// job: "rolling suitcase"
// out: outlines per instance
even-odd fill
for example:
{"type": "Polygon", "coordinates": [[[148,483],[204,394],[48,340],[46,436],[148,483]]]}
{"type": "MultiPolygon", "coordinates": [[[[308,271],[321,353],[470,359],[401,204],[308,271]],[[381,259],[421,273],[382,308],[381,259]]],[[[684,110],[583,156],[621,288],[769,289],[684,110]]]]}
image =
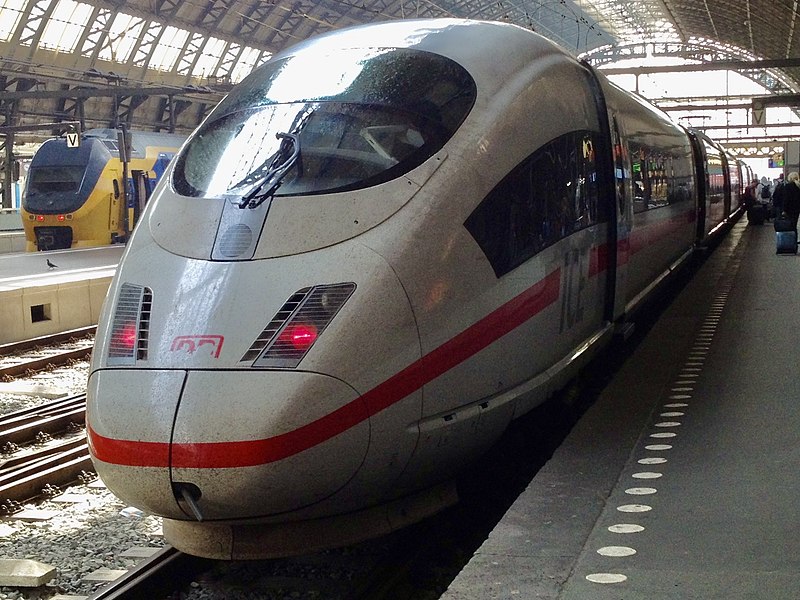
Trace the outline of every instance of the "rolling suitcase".
{"type": "Polygon", "coordinates": [[[776,231],[776,254],[797,254],[797,231],[776,231]]]}
{"type": "Polygon", "coordinates": [[[765,222],[766,216],[766,208],[763,204],[757,203],[748,208],[747,211],[748,224],[753,225],[761,225],[765,222]]]}
{"type": "Polygon", "coordinates": [[[775,219],[774,224],[776,235],[776,254],[797,254],[797,232],[791,219],[782,217],[775,219]]]}

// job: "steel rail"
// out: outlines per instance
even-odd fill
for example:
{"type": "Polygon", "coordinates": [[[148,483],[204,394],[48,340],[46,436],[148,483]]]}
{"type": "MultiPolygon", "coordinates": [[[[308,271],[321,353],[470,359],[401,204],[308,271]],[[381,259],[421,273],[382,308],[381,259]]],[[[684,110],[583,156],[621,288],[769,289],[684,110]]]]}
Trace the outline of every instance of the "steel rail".
{"type": "MultiPolygon", "coordinates": [[[[85,434],[83,432],[64,442],[50,444],[32,451],[8,458],[0,463],[0,513],[7,514],[14,511],[14,504],[41,496],[49,486],[62,486],[78,480],[85,473],[93,470],[85,434]]],[[[15,452],[21,446],[30,446],[43,437],[68,431],[71,426],[85,422],[86,395],[83,394],[15,412],[0,417],[0,448],[7,453],[15,452]]]]}
{"type": "Polygon", "coordinates": [[[65,342],[73,339],[77,339],[91,335],[96,332],[96,326],[88,326],[50,335],[38,337],[20,341],[8,343],[0,345],[0,356],[4,356],[18,352],[31,349],[40,346],[47,346],[65,342]]]}
{"type": "Polygon", "coordinates": [[[17,462],[6,470],[5,464],[0,465],[0,498],[6,499],[5,510],[0,506],[0,512],[9,512],[8,501],[19,502],[30,500],[44,494],[49,485],[58,487],[78,480],[81,474],[93,468],[84,434],[82,441],[76,445],[70,441],[68,447],[53,451],[47,456],[32,456],[29,461],[17,462]]]}
{"type": "Polygon", "coordinates": [[[37,434],[42,433],[52,434],[67,430],[71,423],[81,424],[85,422],[86,395],[83,394],[43,404],[37,407],[25,409],[4,415],[0,419],[0,450],[8,444],[23,444],[33,442],[37,434]]]}
{"type": "Polygon", "coordinates": [[[34,372],[42,370],[49,366],[61,366],[66,364],[71,360],[78,360],[83,359],[91,355],[92,347],[85,347],[78,349],[59,353],[27,361],[21,363],[0,368],[0,379],[7,377],[14,377],[25,374],[30,371],[34,372]]]}
{"type": "Polygon", "coordinates": [[[166,546],[150,557],[142,561],[122,576],[88,596],[87,600],[140,600],[144,598],[155,600],[172,597],[171,593],[190,583],[193,577],[213,565],[213,561],[185,554],[170,546],[166,546]]]}

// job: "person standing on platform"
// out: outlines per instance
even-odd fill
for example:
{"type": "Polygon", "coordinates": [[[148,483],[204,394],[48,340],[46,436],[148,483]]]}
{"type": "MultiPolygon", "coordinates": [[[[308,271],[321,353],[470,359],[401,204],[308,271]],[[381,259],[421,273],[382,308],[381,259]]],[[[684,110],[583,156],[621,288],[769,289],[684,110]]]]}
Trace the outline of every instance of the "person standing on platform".
{"type": "Polygon", "coordinates": [[[758,179],[752,179],[745,188],[743,194],[743,203],[747,214],[748,224],[753,225],[760,225],[764,223],[767,215],[767,205],[761,202],[757,196],[756,191],[758,187],[758,179]]]}
{"type": "Polygon", "coordinates": [[[783,188],[784,184],[784,176],[782,172],[776,181],[772,191],[772,196],[773,212],[776,219],[781,218],[783,211],[783,202],[784,192],[783,188]]]}
{"type": "Polygon", "coordinates": [[[762,176],[759,183],[758,177],[752,181],[755,183],[755,188],[753,191],[756,201],[763,205],[764,209],[766,212],[766,218],[768,219],[774,216],[774,212],[771,200],[772,192],[770,182],[766,177],[762,176]]]}
{"type": "Polygon", "coordinates": [[[794,230],[797,229],[798,216],[800,216],[800,175],[796,172],[790,172],[787,178],[787,182],[782,187],[782,193],[783,211],[791,221],[794,230]]]}
{"type": "Polygon", "coordinates": [[[758,179],[753,180],[757,183],[757,188],[755,191],[757,197],[761,199],[762,202],[767,203],[771,197],[771,186],[769,180],[764,176],[762,176],[760,181],[760,183],[758,179]]]}
{"type": "Polygon", "coordinates": [[[758,179],[752,179],[747,185],[744,190],[743,198],[744,202],[745,208],[748,209],[752,208],[757,202],[759,185],[758,179]]]}

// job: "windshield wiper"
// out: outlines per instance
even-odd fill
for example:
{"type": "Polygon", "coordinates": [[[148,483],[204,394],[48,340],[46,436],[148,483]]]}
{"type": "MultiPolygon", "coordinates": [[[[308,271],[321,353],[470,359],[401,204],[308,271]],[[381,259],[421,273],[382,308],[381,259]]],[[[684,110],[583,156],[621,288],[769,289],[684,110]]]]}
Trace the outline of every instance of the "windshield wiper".
{"type": "Polygon", "coordinates": [[[263,177],[255,182],[251,191],[244,195],[238,205],[240,209],[248,208],[253,209],[259,206],[265,201],[271,199],[283,182],[284,177],[296,162],[300,154],[299,134],[295,133],[277,133],[276,137],[282,140],[279,148],[274,155],[266,172],[263,177]]]}

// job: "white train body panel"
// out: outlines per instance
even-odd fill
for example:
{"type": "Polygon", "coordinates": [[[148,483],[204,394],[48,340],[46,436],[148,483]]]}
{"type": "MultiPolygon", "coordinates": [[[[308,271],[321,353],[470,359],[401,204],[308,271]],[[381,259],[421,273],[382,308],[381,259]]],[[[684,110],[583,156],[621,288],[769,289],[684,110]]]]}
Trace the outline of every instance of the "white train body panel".
{"type": "MultiPolygon", "coordinates": [[[[545,399],[610,338],[614,327],[662,275],[691,250],[698,230],[694,173],[688,136],[653,110],[603,80],[548,41],[516,26],[470,21],[440,20],[393,22],[328,34],[278,55],[231,94],[195,133],[172,165],[129,244],[108,295],[92,359],[87,413],[90,446],[97,469],[112,491],[131,504],[167,518],[170,542],[200,555],[232,557],[276,555],[368,536],[430,513],[414,495],[445,480],[498,439],[510,421],[545,399]],[[285,76],[313,64],[322,81],[285,76]],[[287,522],[307,532],[290,543],[287,522]],[[340,522],[363,515],[363,531],[340,522]],[[341,525],[307,531],[328,518],[341,525]]],[[[447,503],[451,496],[435,492],[436,502],[447,503]]]]}

